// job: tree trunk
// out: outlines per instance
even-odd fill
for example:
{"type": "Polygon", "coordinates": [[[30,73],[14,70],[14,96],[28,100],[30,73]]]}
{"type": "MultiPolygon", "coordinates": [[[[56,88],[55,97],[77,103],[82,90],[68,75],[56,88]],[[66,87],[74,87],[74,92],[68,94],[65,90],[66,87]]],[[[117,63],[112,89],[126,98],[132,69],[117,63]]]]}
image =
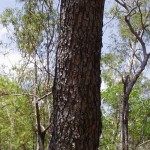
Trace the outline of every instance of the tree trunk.
{"type": "Polygon", "coordinates": [[[124,94],[123,97],[121,105],[122,105],[121,110],[121,150],[128,150],[128,144],[129,146],[128,139],[128,124],[129,110],[129,105],[128,100],[129,102],[129,96],[126,96],[126,94],[124,94]]]}
{"type": "Polygon", "coordinates": [[[97,150],[99,145],[99,137],[101,133],[101,129],[102,127],[101,122],[100,99],[100,61],[102,42],[103,8],[104,10],[104,0],[61,0],[61,14],[60,31],[59,42],[56,59],[56,71],[53,90],[54,104],[54,110],[53,129],[51,141],[48,150],[97,150]]]}
{"type": "Polygon", "coordinates": [[[36,54],[37,56],[37,52],[35,49],[34,60],[34,89],[33,91],[34,93],[33,92],[34,96],[35,112],[36,122],[37,136],[37,150],[44,150],[44,144],[45,134],[43,131],[42,133],[41,126],[40,113],[38,99],[37,101],[38,91],[38,69],[37,62],[37,58],[36,54]]]}

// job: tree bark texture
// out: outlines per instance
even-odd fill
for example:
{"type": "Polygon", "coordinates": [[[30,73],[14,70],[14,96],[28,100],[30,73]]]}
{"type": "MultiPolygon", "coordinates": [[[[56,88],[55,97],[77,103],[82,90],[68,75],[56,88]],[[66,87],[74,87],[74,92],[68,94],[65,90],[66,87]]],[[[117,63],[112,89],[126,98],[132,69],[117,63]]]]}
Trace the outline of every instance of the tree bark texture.
{"type": "Polygon", "coordinates": [[[51,141],[48,150],[97,150],[99,145],[99,137],[101,133],[101,129],[102,127],[101,122],[100,99],[100,61],[102,42],[103,11],[104,9],[104,0],[62,0],[61,3],[60,31],[59,42],[56,57],[56,71],[53,90],[54,104],[54,110],[53,129],[51,141]]]}

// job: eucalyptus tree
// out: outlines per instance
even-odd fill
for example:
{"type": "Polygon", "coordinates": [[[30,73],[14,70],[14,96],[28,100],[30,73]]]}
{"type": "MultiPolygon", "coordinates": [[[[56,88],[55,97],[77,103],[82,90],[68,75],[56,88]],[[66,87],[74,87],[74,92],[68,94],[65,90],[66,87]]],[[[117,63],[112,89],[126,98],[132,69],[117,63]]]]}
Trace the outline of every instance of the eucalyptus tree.
{"type": "Polygon", "coordinates": [[[121,144],[120,149],[125,150],[129,150],[128,130],[129,108],[130,110],[129,103],[130,95],[133,89],[135,84],[140,76],[147,65],[150,56],[150,52],[148,48],[149,38],[150,22],[149,18],[150,14],[148,4],[149,6],[149,1],[141,0],[128,1],[120,0],[114,0],[117,2],[115,8],[114,6],[110,13],[113,13],[113,17],[116,18],[116,23],[118,23],[119,29],[118,27],[119,31],[120,38],[113,37],[115,38],[114,43],[115,46],[111,49],[110,53],[105,55],[110,60],[105,61],[109,68],[113,69],[114,75],[118,75],[119,77],[117,82],[121,82],[123,84],[123,88],[121,101],[120,114],[121,136],[121,144]],[[115,59],[117,61],[112,61],[115,59]]]}

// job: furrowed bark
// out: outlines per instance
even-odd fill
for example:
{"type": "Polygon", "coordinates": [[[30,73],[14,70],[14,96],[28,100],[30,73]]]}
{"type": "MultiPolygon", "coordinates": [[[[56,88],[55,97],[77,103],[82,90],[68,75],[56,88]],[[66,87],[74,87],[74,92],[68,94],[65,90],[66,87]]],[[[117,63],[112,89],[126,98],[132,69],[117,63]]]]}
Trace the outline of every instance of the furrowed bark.
{"type": "Polygon", "coordinates": [[[100,99],[100,61],[102,42],[103,11],[104,9],[104,0],[61,0],[61,14],[59,43],[57,53],[55,81],[54,82],[53,92],[54,102],[54,108],[53,131],[51,141],[48,149],[51,150],[97,150],[99,145],[99,137],[101,133],[101,129],[102,127],[101,122],[100,99]]]}

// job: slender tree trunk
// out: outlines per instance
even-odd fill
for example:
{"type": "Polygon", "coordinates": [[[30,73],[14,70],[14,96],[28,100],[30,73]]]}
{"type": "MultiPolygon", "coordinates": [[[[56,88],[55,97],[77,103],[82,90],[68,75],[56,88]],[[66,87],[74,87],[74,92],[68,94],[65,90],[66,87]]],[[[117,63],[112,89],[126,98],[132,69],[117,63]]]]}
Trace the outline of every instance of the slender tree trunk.
{"type": "Polygon", "coordinates": [[[59,43],[57,53],[56,67],[56,71],[53,90],[54,104],[54,110],[53,129],[51,141],[48,150],[97,150],[99,145],[99,137],[101,133],[101,129],[102,127],[101,122],[100,99],[100,61],[102,42],[103,8],[104,10],[104,0],[61,0],[61,15],[59,43]]]}
{"type": "Polygon", "coordinates": [[[36,56],[37,58],[36,54],[37,56],[37,52],[35,49],[34,62],[34,73],[35,71],[34,76],[34,96],[35,112],[36,119],[37,135],[37,150],[44,150],[44,145],[45,133],[42,132],[41,127],[40,115],[39,104],[37,99],[38,93],[38,73],[37,64],[37,60],[36,56]]]}
{"type": "Polygon", "coordinates": [[[129,97],[125,94],[124,93],[121,105],[121,150],[128,150],[128,144],[129,146],[128,139],[128,124],[129,110],[129,103],[128,105],[129,97]]]}

